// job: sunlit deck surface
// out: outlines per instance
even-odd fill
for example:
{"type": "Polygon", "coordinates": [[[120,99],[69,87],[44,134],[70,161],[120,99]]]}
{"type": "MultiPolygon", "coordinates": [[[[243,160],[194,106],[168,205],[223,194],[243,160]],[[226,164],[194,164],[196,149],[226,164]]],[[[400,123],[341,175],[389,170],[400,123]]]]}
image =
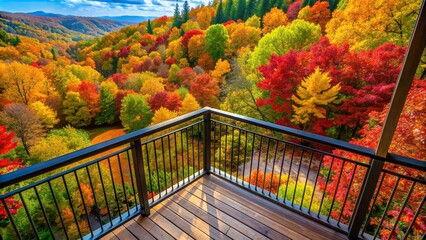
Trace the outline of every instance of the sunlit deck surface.
{"type": "Polygon", "coordinates": [[[147,217],[138,216],[106,235],[103,239],[316,239],[347,239],[344,235],[310,220],[298,215],[275,204],[213,175],[206,175],[165,200],[151,209],[151,215],[147,217]]]}

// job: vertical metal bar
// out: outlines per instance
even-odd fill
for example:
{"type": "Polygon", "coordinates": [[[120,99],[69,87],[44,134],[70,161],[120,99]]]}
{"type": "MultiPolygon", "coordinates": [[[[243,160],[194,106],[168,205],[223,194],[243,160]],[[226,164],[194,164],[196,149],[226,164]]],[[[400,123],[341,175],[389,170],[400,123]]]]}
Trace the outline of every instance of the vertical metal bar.
{"type": "Polygon", "coordinates": [[[400,213],[398,215],[397,219],[396,219],[393,227],[389,235],[390,236],[392,236],[394,231],[395,231],[397,225],[401,216],[404,211],[405,206],[406,206],[409,199],[416,183],[416,182],[413,181],[413,182],[407,195],[406,194],[406,198],[402,206],[401,207],[400,213]]]}
{"type": "Polygon", "coordinates": [[[155,140],[151,143],[153,143],[154,153],[154,158],[156,171],[157,181],[158,192],[160,199],[162,196],[162,191],[160,187],[160,179],[158,167],[158,162],[156,148],[155,140]]]}
{"type": "Polygon", "coordinates": [[[338,220],[337,225],[339,226],[342,215],[346,205],[347,199],[349,195],[349,192],[353,182],[354,176],[356,172],[358,166],[357,164],[353,164],[355,165],[354,169],[352,173],[350,182],[348,186],[348,188],[345,194],[345,199],[343,203],[343,207],[342,205],[338,220]]]}
{"type": "Polygon", "coordinates": [[[399,184],[400,178],[401,177],[398,177],[395,185],[392,192],[390,198],[389,196],[389,201],[388,201],[384,211],[380,219],[381,219],[379,224],[374,235],[373,239],[375,239],[383,223],[385,217],[390,206],[394,195],[397,190],[399,184]]]}
{"type": "Polygon", "coordinates": [[[78,232],[79,232],[80,238],[83,238],[79,225],[75,212],[74,207],[72,203],[71,195],[70,195],[68,187],[66,183],[64,175],[62,175],[62,178],[65,188],[69,202],[73,215],[78,232]]]}
{"type": "Polygon", "coordinates": [[[320,162],[318,168],[318,170],[315,176],[315,181],[313,189],[313,194],[311,199],[310,202],[308,210],[308,213],[310,213],[311,208],[313,200],[316,190],[317,183],[318,181],[318,177],[320,173],[321,167],[323,160],[323,153],[321,153],[320,156],[320,162]]]}
{"type": "Polygon", "coordinates": [[[234,129],[235,131],[234,127],[232,127],[231,142],[231,151],[230,166],[230,179],[232,176],[233,166],[234,150],[234,129]]]}
{"type": "MultiPolygon", "coordinates": [[[[194,126],[191,126],[191,137],[192,153],[192,166],[195,171],[195,151],[194,147],[195,149],[194,138],[194,126]]],[[[195,177],[195,173],[194,171],[193,178],[194,179],[195,177]]]]}
{"type": "MultiPolygon", "coordinates": [[[[47,182],[51,193],[54,201],[55,207],[58,213],[59,218],[64,231],[65,235],[67,239],[69,238],[67,233],[66,229],[62,216],[62,214],[59,208],[57,200],[51,185],[50,181],[47,182]]],[[[19,195],[24,203],[23,198],[22,197],[20,192],[19,195]]],[[[33,224],[32,219],[30,217],[31,223],[32,226],[33,224]]],[[[26,211],[28,215],[28,212],[24,204],[24,206],[26,210],[26,211]]],[[[36,232],[37,238],[38,236],[36,232]]]]}
{"type": "Polygon", "coordinates": [[[250,183],[252,171],[254,158],[254,150],[255,138],[256,134],[254,133],[253,132],[252,147],[251,155],[250,164],[249,179],[249,187],[250,189],[252,184],[250,183]]]}
{"type": "Polygon", "coordinates": [[[351,239],[357,239],[362,225],[367,214],[368,209],[370,205],[370,203],[375,191],[377,183],[384,165],[383,161],[373,159],[371,165],[367,174],[367,177],[363,187],[358,201],[349,225],[349,232],[348,237],[351,239]]]}
{"type": "Polygon", "coordinates": [[[295,147],[293,144],[292,149],[292,151],[291,156],[289,168],[287,180],[287,185],[284,196],[283,201],[284,204],[287,196],[287,194],[288,188],[290,180],[291,175],[291,171],[293,163],[294,155],[295,151],[295,147]]]}
{"type": "MultiPolygon", "coordinates": [[[[304,189],[303,191],[302,198],[300,206],[300,211],[301,209],[302,208],[305,196],[305,193],[307,185],[310,172],[312,162],[314,153],[314,152],[313,150],[310,156],[310,161],[308,166],[308,170],[306,174],[305,181],[304,189]]],[[[313,198],[313,194],[312,197],[310,198],[313,198]]]]}
{"type": "Polygon", "coordinates": [[[261,138],[260,137],[259,152],[258,158],[257,171],[256,182],[255,187],[256,192],[257,190],[258,181],[259,175],[258,177],[259,173],[260,163],[262,148],[262,144],[263,138],[264,137],[260,136],[261,138]]]}
{"type": "Polygon", "coordinates": [[[130,210],[128,201],[126,188],[125,185],[123,173],[121,163],[121,159],[119,154],[117,154],[118,165],[119,165],[120,176],[123,188],[123,191],[126,203],[126,207],[128,212],[128,215],[130,215],[130,210]]]}
{"type": "Polygon", "coordinates": [[[171,147],[170,134],[167,135],[168,143],[168,147],[169,163],[170,167],[171,181],[171,185],[172,191],[174,190],[173,177],[173,169],[172,164],[171,151],[171,147]]]}
{"type": "Polygon", "coordinates": [[[291,206],[293,206],[294,201],[296,193],[299,180],[300,170],[303,163],[303,157],[305,150],[306,149],[302,149],[301,156],[299,162],[298,171],[296,177],[296,181],[294,190],[293,195],[291,206]]]}
{"type": "Polygon", "coordinates": [[[201,132],[200,128],[200,124],[201,123],[197,124],[197,157],[198,163],[197,168],[198,172],[198,176],[200,176],[200,169],[201,171],[200,164],[200,136],[201,132]]]}
{"type": "Polygon", "coordinates": [[[186,144],[187,148],[186,150],[187,162],[188,178],[188,182],[190,182],[190,161],[189,140],[188,128],[185,129],[186,135],[186,144]]]}
{"type": "Polygon", "coordinates": [[[131,180],[132,185],[133,195],[135,199],[136,210],[137,208],[138,210],[138,203],[136,195],[136,191],[134,186],[135,186],[133,175],[132,165],[130,161],[129,151],[127,150],[126,152],[129,168],[131,180]]]}
{"type": "MultiPolygon", "coordinates": [[[[379,184],[377,188],[377,191],[374,198],[372,202],[372,207],[376,201],[378,196],[379,196],[380,190],[384,180],[385,174],[383,173],[380,182],[379,180],[379,184]]],[[[366,218],[366,223],[368,223],[370,219],[372,212],[373,214],[373,212],[371,208],[366,218]]],[[[368,224],[365,224],[362,230],[361,236],[363,234],[367,225],[368,224]]]]}
{"type": "Polygon", "coordinates": [[[1,200],[4,207],[8,216],[8,218],[9,218],[16,233],[19,238],[19,239],[23,239],[21,235],[19,230],[18,229],[16,224],[9,209],[9,207],[8,207],[4,198],[1,199],[1,200]]]}
{"type": "Polygon", "coordinates": [[[106,194],[105,186],[103,180],[102,174],[101,172],[101,168],[99,162],[97,162],[97,166],[100,178],[101,184],[103,191],[103,193],[107,209],[110,222],[110,223],[112,227],[112,221],[111,212],[109,206],[108,200],[106,194]]]}
{"type": "Polygon", "coordinates": [[[226,172],[226,166],[227,150],[227,143],[228,131],[228,127],[229,126],[225,125],[225,141],[224,156],[224,175],[226,179],[227,170],[226,172]]]}
{"type": "Polygon", "coordinates": [[[422,208],[422,206],[425,202],[426,198],[426,192],[421,202],[420,203],[418,208],[408,228],[407,229],[407,230],[403,238],[403,239],[407,239],[408,236],[416,220],[416,219],[419,215],[422,208]]]}
{"type": "Polygon", "coordinates": [[[181,153],[182,159],[181,157],[182,167],[182,172],[183,180],[183,184],[185,184],[185,167],[184,154],[183,139],[183,133],[184,132],[180,131],[181,147],[181,153]]]}
{"type": "Polygon", "coordinates": [[[113,186],[114,193],[115,199],[117,206],[118,213],[120,218],[120,220],[122,220],[121,211],[120,205],[118,199],[116,188],[113,175],[112,170],[110,158],[107,158],[108,166],[109,166],[109,170],[111,177],[111,182],[113,186]]]}
{"type": "Polygon", "coordinates": [[[212,113],[208,112],[203,116],[204,124],[204,150],[204,171],[209,174],[211,170],[211,123],[211,114],[212,113]]]}
{"type": "Polygon", "coordinates": [[[135,169],[136,185],[139,199],[142,206],[141,207],[141,215],[144,216],[148,216],[150,213],[150,209],[148,201],[148,194],[147,190],[146,183],[145,171],[143,161],[142,147],[140,139],[137,139],[131,143],[132,147],[132,152],[134,168],[135,169]]]}
{"type": "Polygon", "coordinates": [[[240,147],[241,137],[241,129],[238,129],[238,144],[237,148],[238,154],[237,163],[236,178],[237,183],[238,183],[239,171],[239,167],[240,153],[241,145],[240,147]]]}
{"type": "Polygon", "coordinates": [[[221,166],[220,162],[221,162],[222,146],[222,134],[221,136],[222,132],[222,124],[219,123],[218,126],[219,124],[219,147],[218,162],[219,175],[221,175],[221,169],[220,165],[221,166]]]}
{"type": "MultiPolygon", "coordinates": [[[[77,174],[77,170],[75,170],[74,173],[77,183],[78,188],[80,195],[80,196],[82,200],[84,210],[87,217],[87,221],[89,226],[89,228],[91,232],[91,236],[93,237],[93,230],[92,226],[90,222],[89,216],[89,212],[87,210],[86,204],[84,200],[84,198],[79,181],[77,174]]],[[[41,205],[41,202],[40,203],[41,205]]],[[[53,232],[52,233],[53,235],[53,232]]]]}
{"type": "MultiPolygon", "coordinates": [[[[281,163],[279,176],[278,189],[279,190],[281,184],[281,180],[283,169],[285,158],[286,151],[287,145],[288,144],[284,143],[283,155],[281,161],[282,161],[281,163]]],[[[279,194],[276,194],[276,200],[278,200],[278,198],[279,194]]],[[[288,182],[287,185],[288,187],[288,182]]]]}
{"type": "Polygon", "coordinates": [[[169,192],[167,192],[168,187],[167,182],[166,169],[165,158],[164,153],[165,155],[164,148],[164,144],[163,137],[161,137],[161,148],[162,152],[163,168],[164,182],[166,194],[169,192]]]}
{"type": "Polygon", "coordinates": [[[266,179],[266,172],[269,158],[270,144],[270,140],[272,139],[268,138],[267,148],[265,160],[264,175],[262,190],[262,194],[264,194],[265,183],[266,179]]]}
{"type": "Polygon", "coordinates": [[[179,187],[179,171],[178,156],[177,143],[177,139],[176,132],[172,133],[174,134],[174,145],[175,153],[176,169],[176,173],[177,183],[177,187],[179,187]]]}
{"type": "MultiPolygon", "coordinates": [[[[28,209],[25,201],[20,191],[19,194],[19,195],[22,202],[27,216],[28,216],[30,223],[35,235],[36,235],[37,239],[41,239],[40,238],[36,229],[34,222],[31,217],[30,213],[28,209]]],[[[58,208],[57,208],[58,210],[62,225],[64,229],[65,233],[67,237],[68,238],[62,218],[61,213],[60,213],[58,208]]]]}
{"type": "MultiPolygon", "coordinates": [[[[146,164],[148,172],[149,184],[152,196],[154,194],[152,180],[152,173],[151,169],[150,164],[149,152],[148,143],[147,143],[143,145],[145,145],[146,159],[146,164]]],[[[142,167],[144,167],[144,161],[142,161],[142,167]]],[[[151,202],[155,201],[153,197],[151,202]]],[[[143,152],[141,155],[143,160],[143,152]]],[[[144,146],[141,146],[141,150],[142,148],[144,146]]],[[[142,199],[141,200],[142,202],[142,199]]]]}
{"type": "MultiPolygon", "coordinates": [[[[41,200],[36,186],[34,186],[34,188],[38,202],[39,202],[41,210],[42,210],[42,213],[45,219],[49,229],[49,231],[52,237],[55,239],[55,235],[54,234],[49,220],[48,219],[46,212],[41,200]]],[[[90,228],[90,225],[89,226],[90,228]]]]}
{"type": "MultiPolygon", "coordinates": [[[[278,149],[279,142],[277,141],[276,140],[276,145],[274,153],[272,169],[270,182],[270,184],[271,182],[270,187],[268,191],[269,193],[269,197],[271,197],[271,193],[273,182],[273,177],[275,174],[275,165],[278,149]]],[[[278,189],[279,185],[277,188],[277,194],[275,195],[278,195],[278,189]]]]}
{"type": "MultiPolygon", "coordinates": [[[[89,181],[89,182],[92,192],[95,204],[96,207],[99,208],[99,206],[97,202],[95,190],[93,186],[93,184],[89,171],[88,166],[85,167],[88,177],[89,181]]],[[[103,232],[103,225],[101,219],[100,213],[101,212],[97,211],[97,213],[99,220],[101,224],[100,225],[103,232]]],[[[49,184],[50,186],[50,182],[48,182],[49,184]]],[[[96,209],[98,210],[100,209],[96,209]]]]}
{"type": "Polygon", "coordinates": [[[342,175],[343,170],[345,166],[345,164],[346,162],[342,160],[339,161],[342,161],[342,165],[339,173],[338,181],[337,183],[335,191],[334,189],[333,199],[328,213],[327,222],[329,221],[330,216],[333,209],[333,205],[334,205],[338,189],[339,189],[339,187],[342,175]]]}
{"type": "Polygon", "coordinates": [[[245,131],[245,139],[244,152],[243,165],[242,180],[242,184],[244,187],[244,182],[245,172],[247,157],[247,151],[248,137],[248,133],[249,132],[245,131]]]}
{"type": "MultiPolygon", "coordinates": [[[[331,171],[328,171],[327,177],[326,179],[326,183],[324,188],[324,192],[323,192],[319,208],[317,215],[317,217],[319,217],[322,207],[323,201],[325,197],[327,188],[328,186],[329,180],[331,173],[331,171]]],[[[331,170],[334,163],[335,158],[333,155],[332,160],[330,166],[329,170],[330,168],[331,170]]]]}

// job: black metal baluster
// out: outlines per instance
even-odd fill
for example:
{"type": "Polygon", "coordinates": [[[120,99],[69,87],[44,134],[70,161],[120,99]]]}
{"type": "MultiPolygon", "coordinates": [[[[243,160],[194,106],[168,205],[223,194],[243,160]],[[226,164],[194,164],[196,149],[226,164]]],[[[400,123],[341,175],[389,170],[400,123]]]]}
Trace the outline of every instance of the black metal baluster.
{"type": "Polygon", "coordinates": [[[163,172],[164,178],[164,182],[166,194],[168,194],[168,190],[167,179],[165,158],[164,153],[165,153],[164,150],[164,144],[163,137],[161,137],[161,142],[162,156],[163,164],[163,168],[164,174],[163,172]]]}
{"type": "Polygon", "coordinates": [[[227,174],[226,170],[226,166],[227,162],[226,164],[227,154],[227,143],[228,131],[228,127],[229,126],[225,125],[225,140],[224,155],[224,175],[226,179],[226,174],[227,174]]]}
{"type": "Polygon", "coordinates": [[[151,143],[153,143],[154,153],[154,158],[156,170],[157,182],[158,192],[160,199],[162,196],[162,191],[160,187],[160,179],[158,167],[158,162],[156,148],[155,140],[151,143]]]}
{"type": "Polygon", "coordinates": [[[76,177],[77,184],[81,199],[82,199],[82,201],[85,213],[87,217],[87,221],[89,226],[90,232],[91,230],[91,234],[92,238],[94,236],[93,234],[93,230],[92,226],[90,222],[89,216],[89,212],[87,210],[86,204],[84,200],[84,196],[83,196],[81,188],[78,177],[76,171],[78,170],[74,171],[75,179],[76,177]]]}
{"type": "MultiPolygon", "coordinates": [[[[264,162],[265,162],[264,172],[264,176],[262,190],[262,194],[264,194],[265,184],[266,179],[266,175],[267,167],[269,161],[268,157],[269,159],[270,143],[270,138],[268,138],[267,148],[265,160],[264,162]]],[[[273,175],[272,173],[271,175],[273,175]]]]}
{"type": "Polygon", "coordinates": [[[328,186],[329,178],[331,174],[331,170],[334,163],[334,161],[335,157],[333,155],[332,160],[332,162],[331,162],[329,170],[327,176],[326,183],[325,185],[323,194],[321,200],[320,205],[317,215],[318,219],[322,208],[323,201],[325,197],[327,188],[328,186]]]}
{"type": "Polygon", "coordinates": [[[294,190],[293,195],[291,206],[293,206],[296,193],[297,188],[299,181],[300,170],[303,163],[303,157],[305,150],[306,149],[302,149],[301,156],[299,162],[298,171],[296,177],[296,181],[294,190]]]}
{"type": "Polygon", "coordinates": [[[376,238],[383,223],[384,219],[385,218],[392,201],[394,195],[398,187],[400,179],[400,177],[398,177],[395,185],[392,192],[390,198],[389,196],[389,201],[388,201],[384,211],[380,219],[381,219],[377,228],[374,235],[373,239],[375,239],[376,238]]]}
{"type": "MultiPolygon", "coordinates": [[[[377,188],[377,190],[375,194],[373,202],[371,203],[371,207],[372,209],[373,207],[376,202],[377,198],[379,195],[382,184],[384,180],[385,174],[386,173],[382,173],[382,176],[379,182],[379,184],[377,188]]],[[[368,223],[370,220],[371,215],[373,211],[372,210],[371,208],[369,212],[368,214],[366,219],[367,219],[366,223],[368,223]]],[[[365,229],[367,225],[368,224],[365,224],[362,229],[361,234],[362,236],[365,231],[365,229]]]]}
{"type": "Polygon", "coordinates": [[[62,179],[64,184],[67,195],[71,209],[74,217],[75,223],[77,227],[77,229],[79,233],[80,238],[83,238],[79,225],[79,223],[77,219],[77,217],[75,213],[74,207],[72,203],[72,199],[70,194],[69,191],[68,187],[66,183],[64,175],[62,175],[62,179]]]}
{"type": "MultiPolygon", "coordinates": [[[[301,202],[300,207],[299,209],[301,210],[302,208],[305,196],[305,193],[307,185],[310,172],[312,162],[314,153],[314,152],[313,150],[310,156],[310,159],[308,167],[308,170],[305,177],[306,178],[305,181],[304,189],[303,191],[302,198],[301,202]]],[[[312,200],[313,196],[313,194],[311,197],[312,200]]]]}
{"type": "Polygon", "coordinates": [[[401,207],[400,213],[398,215],[397,219],[396,219],[393,227],[389,235],[390,236],[392,236],[394,231],[395,231],[397,225],[401,216],[404,211],[404,209],[407,204],[413,190],[415,185],[415,184],[414,180],[413,182],[407,195],[406,194],[406,199],[404,201],[403,205],[401,207]]]}
{"type": "MultiPolygon", "coordinates": [[[[195,148],[194,139],[194,126],[191,126],[191,133],[192,137],[191,135],[192,152],[192,166],[194,170],[194,172],[196,168],[195,167],[195,151],[194,146],[195,148]]],[[[193,177],[192,179],[196,178],[195,177],[195,172],[194,173],[192,177],[193,177]]]]}
{"type": "MultiPolygon", "coordinates": [[[[60,211],[56,197],[52,188],[51,183],[49,180],[48,183],[47,181],[51,193],[54,201],[55,207],[58,213],[59,218],[64,231],[65,235],[67,239],[69,238],[67,233],[65,225],[63,220],[61,211],[60,211]]],[[[22,200],[24,200],[23,199],[20,192],[19,194],[20,196],[22,200]]],[[[31,223],[32,226],[33,224],[32,219],[30,217],[31,223]]],[[[26,210],[27,214],[28,214],[27,208],[26,210]]],[[[36,233],[37,237],[38,239],[38,235],[36,233]]],[[[25,205],[24,203],[24,206],[26,209],[25,205]]],[[[35,228],[34,225],[33,228],[35,228]]]]}
{"type": "MultiPolygon", "coordinates": [[[[279,177],[278,190],[279,192],[279,189],[281,185],[281,180],[283,169],[284,164],[285,160],[286,151],[287,147],[287,145],[288,144],[284,143],[283,155],[281,161],[282,161],[281,163],[279,177]]],[[[277,192],[276,196],[276,200],[278,200],[279,196],[279,195],[277,192]]],[[[288,182],[286,187],[287,188],[288,186],[288,182]]]]}
{"type": "Polygon", "coordinates": [[[238,129],[238,142],[237,149],[238,153],[237,162],[236,177],[236,181],[238,184],[239,170],[240,162],[239,164],[240,157],[240,153],[241,145],[240,147],[241,139],[241,129],[238,129]]]}
{"type": "Polygon", "coordinates": [[[248,137],[248,133],[249,132],[245,131],[245,142],[244,157],[243,165],[242,180],[242,184],[244,187],[244,182],[245,172],[247,157],[247,151],[248,137]]]}
{"type": "Polygon", "coordinates": [[[255,136],[256,136],[253,132],[252,146],[252,150],[250,162],[250,166],[249,179],[249,185],[248,185],[251,190],[251,186],[252,184],[250,182],[251,179],[252,169],[254,158],[254,152],[255,136]]]}
{"type": "Polygon", "coordinates": [[[151,194],[152,196],[151,201],[153,204],[154,200],[154,195],[152,179],[152,172],[150,166],[149,150],[148,143],[145,143],[147,144],[143,144],[145,145],[146,153],[146,159],[147,163],[146,165],[148,169],[148,175],[150,186],[151,194]]]}
{"type": "MultiPolygon", "coordinates": [[[[198,163],[198,176],[200,176],[200,170],[201,172],[200,163],[200,136],[201,132],[200,128],[200,124],[197,124],[197,143],[198,157],[197,155],[198,163]]],[[[210,142],[209,144],[211,144],[210,142]]]]}
{"type": "Polygon", "coordinates": [[[263,138],[264,137],[260,136],[259,152],[258,158],[257,169],[257,173],[256,180],[255,189],[257,192],[258,181],[260,168],[260,164],[262,149],[262,144],[263,138]]]}
{"type": "Polygon", "coordinates": [[[103,180],[102,174],[101,172],[101,168],[99,162],[97,162],[98,173],[99,173],[101,184],[102,188],[105,201],[108,213],[108,216],[110,221],[111,227],[112,225],[112,221],[111,212],[110,210],[108,201],[106,193],[105,186],[103,180]]]}
{"type": "MultiPolygon", "coordinates": [[[[131,164],[129,151],[127,150],[126,152],[129,168],[131,180],[132,186],[133,194],[135,201],[135,205],[136,209],[140,208],[138,207],[138,203],[136,195],[137,194],[135,189],[135,185],[134,181],[133,174],[132,164],[131,164]]],[[[134,159],[133,161],[135,161],[134,159]]]]}
{"type": "Polygon", "coordinates": [[[172,134],[174,134],[174,145],[175,153],[176,169],[176,174],[177,182],[177,186],[178,188],[180,184],[178,183],[180,182],[179,177],[179,169],[178,158],[177,143],[177,139],[176,132],[172,134]]]}
{"type": "Polygon", "coordinates": [[[128,214],[129,217],[130,215],[130,209],[128,201],[126,187],[125,185],[123,173],[121,163],[121,159],[119,154],[117,154],[118,164],[119,166],[120,176],[123,188],[123,191],[125,199],[126,206],[128,214]]]}
{"type": "Polygon", "coordinates": [[[293,163],[294,155],[295,151],[295,147],[293,144],[292,148],[292,152],[291,155],[289,168],[287,180],[287,185],[284,196],[283,201],[284,205],[286,200],[288,188],[290,182],[291,172],[292,167],[293,163]]]}
{"type": "Polygon", "coordinates": [[[187,150],[186,148],[187,152],[186,150],[187,161],[188,177],[188,184],[190,181],[190,158],[189,143],[189,139],[188,128],[185,129],[186,137],[186,142],[187,150]]]}
{"type": "Polygon", "coordinates": [[[168,143],[168,147],[169,163],[170,167],[171,181],[171,185],[172,191],[174,190],[173,175],[172,159],[171,156],[171,147],[170,134],[167,135],[168,143]]]}
{"type": "Polygon", "coordinates": [[[18,229],[16,224],[9,209],[9,207],[8,207],[4,198],[1,199],[1,200],[4,207],[8,216],[8,218],[9,218],[16,233],[19,238],[19,239],[23,239],[21,235],[19,230],[18,229]]]}
{"type": "Polygon", "coordinates": [[[231,151],[230,166],[229,170],[230,172],[230,179],[232,179],[233,164],[234,152],[234,129],[232,126],[231,142],[231,151]]]}
{"type": "Polygon", "coordinates": [[[113,175],[112,170],[110,159],[111,158],[107,158],[108,166],[109,166],[109,170],[111,177],[111,182],[113,186],[115,200],[117,205],[117,210],[121,221],[122,221],[121,210],[120,204],[119,203],[116,189],[113,175]]]}
{"type": "MultiPolygon", "coordinates": [[[[37,231],[34,223],[32,219],[29,211],[25,201],[21,193],[22,192],[19,192],[19,196],[23,205],[27,216],[28,216],[30,223],[35,235],[36,235],[37,239],[41,239],[40,238],[38,234],[38,231],[37,231]]],[[[65,227],[63,223],[62,217],[60,213],[59,213],[60,219],[66,235],[66,236],[68,240],[68,236],[66,232],[65,227]]],[[[59,209],[57,207],[58,211],[59,212],[59,209]]],[[[50,186],[50,181],[49,184],[50,186]]]]}
{"type": "Polygon", "coordinates": [[[183,140],[183,130],[180,131],[181,143],[181,153],[182,159],[181,157],[182,167],[182,171],[183,181],[183,185],[185,185],[185,177],[186,179],[185,175],[184,171],[185,171],[184,151],[183,140]]]}
{"type": "Polygon", "coordinates": [[[316,187],[318,182],[318,178],[321,170],[321,166],[323,161],[323,157],[324,157],[323,153],[321,153],[320,158],[320,162],[318,168],[318,170],[315,176],[315,181],[313,189],[313,194],[311,199],[310,202],[308,210],[308,213],[310,213],[312,204],[316,191],[316,187]]]}
{"type": "Polygon", "coordinates": [[[340,170],[338,180],[335,191],[334,191],[332,203],[330,207],[330,209],[328,213],[327,222],[329,222],[329,220],[331,213],[332,212],[335,201],[336,195],[340,184],[342,173],[346,163],[345,161],[341,160],[343,163],[340,170]]]}
{"type": "MultiPolygon", "coordinates": [[[[423,205],[425,202],[426,198],[426,194],[425,194],[421,202],[420,203],[418,208],[415,214],[414,215],[414,216],[403,238],[403,239],[407,239],[408,236],[412,228],[413,227],[416,220],[419,215],[423,205]]],[[[423,235],[423,240],[425,236],[426,235],[423,235]]]]}
{"type": "Polygon", "coordinates": [[[218,169],[219,175],[221,175],[221,163],[222,157],[221,159],[222,149],[222,134],[221,136],[222,132],[222,124],[219,123],[219,148],[218,169]]]}
{"type": "Polygon", "coordinates": [[[339,226],[343,211],[344,211],[346,205],[347,199],[349,195],[349,192],[353,182],[354,176],[356,172],[358,166],[357,164],[353,164],[355,165],[354,170],[352,174],[350,179],[351,179],[347,190],[345,195],[345,199],[343,203],[343,207],[342,205],[338,220],[337,225],[339,226]]]}
{"type": "MultiPolygon", "coordinates": [[[[88,176],[89,182],[92,192],[95,204],[95,205],[97,208],[97,213],[99,220],[102,231],[104,230],[101,217],[100,213],[99,209],[100,211],[99,207],[96,197],[95,189],[94,189],[91,177],[89,171],[88,166],[85,167],[88,176]]],[[[88,219],[89,221],[89,218],[88,219]]]]}
{"type": "MultiPolygon", "coordinates": [[[[214,171],[216,171],[216,127],[217,123],[216,122],[212,122],[214,123],[214,127],[213,128],[214,130],[213,135],[214,133],[213,138],[213,155],[214,171]]],[[[219,148],[219,155],[220,153],[220,146],[219,148]]],[[[204,147],[206,147],[205,145],[204,147]]],[[[219,139],[220,141],[220,138],[219,139]]],[[[204,160],[205,162],[205,159],[204,160]]]]}
{"type": "MultiPolygon", "coordinates": [[[[275,165],[278,149],[279,142],[277,140],[274,153],[272,169],[271,177],[270,181],[269,196],[270,198],[271,196],[271,194],[273,182],[273,177],[275,174],[275,165]]],[[[278,189],[279,185],[277,188],[277,196],[278,194],[278,189]]]]}
{"type": "Polygon", "coordinates": [[[34,186],[33,189],[35,190],[36,196],[41,208],[42,212],[43,215],[45,219],[49,229],[49,231],[51,235],[54,239],[56,239],[52,229],[52,227],[48,218],[44,207],[41,200],[36,186],[34,186]]]}

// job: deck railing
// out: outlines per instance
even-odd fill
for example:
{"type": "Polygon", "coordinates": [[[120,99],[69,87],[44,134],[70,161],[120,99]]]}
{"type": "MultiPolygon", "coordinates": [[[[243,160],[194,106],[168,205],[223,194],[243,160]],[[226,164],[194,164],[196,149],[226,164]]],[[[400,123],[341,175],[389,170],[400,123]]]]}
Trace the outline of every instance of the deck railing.
{"type": "Polygon", "coordinates": [[[291,210],[348,235],[352,238],[372,238],[383,235],[385,230],[389,236],[414,237],[425,237],[418,223],[424,223],[426,187],[425,175],[426,164],[422,161],[389,154],[387,158],[381,158],[375,155],[373,150],[337,140],[210,108],[204,108],[192,113],[41,163],[0,176],[1,204],[5,211],[6,219],[1,220],[2,226],[11,231],[2,231],[2,239],[29,238],[99,238],[137,215],[149,215],[149,208],[206,174],[215,174],[291,210]],[[22,204],[18,212],[13,212],[12,204],[22,204]]]}

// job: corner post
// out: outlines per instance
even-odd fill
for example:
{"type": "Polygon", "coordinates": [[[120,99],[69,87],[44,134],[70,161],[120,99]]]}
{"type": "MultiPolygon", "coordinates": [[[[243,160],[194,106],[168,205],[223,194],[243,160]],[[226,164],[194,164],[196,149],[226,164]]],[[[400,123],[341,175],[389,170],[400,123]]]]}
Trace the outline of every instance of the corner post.
{"type": "Polygon", "coordinates": [[[137,139],[131,143],[132,147],[132,151],[133,161],[136,178],[136,182],[139,200],[140,200],[140,204],[142,209],[141,214],[143,216],[149,216],[150,214],[150,207],[148,201],[148,194],[146,184],[146,180],[143,160],[141,140],[137,139]]]}
{"type": "Polygon", "coordinates": [[[210,110],[205,114],[203,115],[204,125],[204,169],[205,173],[209,174],[211,170],[211,161],[210,163],[211,157],[211,114],[210,110]]]}
{"type": "Polygon", "coordinates": [[[372,163],[369,169],[366,180],[363,187],[354,212],[350,223],[349,224],[349,230],[348,239],[358,239],[358,236],[363,223],[367,215],[368,210],[376,188],[378,182],[384,165],[384,161],[372,159],[372,163]]]}

